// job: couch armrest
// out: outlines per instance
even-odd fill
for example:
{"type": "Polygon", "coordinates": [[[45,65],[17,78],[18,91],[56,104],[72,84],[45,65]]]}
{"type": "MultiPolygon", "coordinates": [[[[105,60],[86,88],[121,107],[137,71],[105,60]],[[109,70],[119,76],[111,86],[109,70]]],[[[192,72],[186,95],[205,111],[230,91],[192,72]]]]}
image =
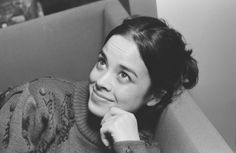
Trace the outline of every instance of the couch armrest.
{"type": "Polygon", "coordinates": [[[191,96],[188,92],[184,92],[176,101],[169,105],[167,109],[163,113],[161,117],[158,125],[156,137],[160,144],[160,148],[162,152],[167,153],[233,153],[233,152],[226,143],[225,141],[208,119],[206,117],[200,109],[195,103],[191,96]]]}

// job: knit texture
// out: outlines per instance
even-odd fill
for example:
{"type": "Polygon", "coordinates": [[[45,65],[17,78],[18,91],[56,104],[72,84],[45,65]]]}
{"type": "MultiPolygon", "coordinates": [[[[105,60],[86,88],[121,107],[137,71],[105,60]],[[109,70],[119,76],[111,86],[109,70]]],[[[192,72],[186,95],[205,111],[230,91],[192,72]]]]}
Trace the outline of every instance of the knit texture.
{"type": "MultiPolygon", "coordinates": [[[[7,90],[0,95],[0,152],[3,153],[79,153],[108,153],[112,152],[117,153],[129,152],[140,153],[148,153],[153,152],[148,148],[154,148],[141,141],[131,141],[115,143],[112,148],[107,148],[101,143],[99,130],[101,118],[99,118],[90,113],[87,105],[89,93],[88,88],[88,82],[72,82],[56,78],[40,78],[11,89],[7,90]]],[[[154,152],[159,152],[158,148],[155,147],[154,152]]]]}
{"type": "Polygon", "coordinates": [[[88,82],[78,82],[80,83],[76,83],[76,87],[75,92],[73,106],[74,106],[75,116],[76,126],[77,124],[78,129],[87,140],[94,144],[98,146],[103,146],[102,142],[100,139],[100,134],[99,132],[100,128],[100,124],[101,118],[99,118],[95,116],[88,111],[88,105],[87,103],[89,95],[88,88],[88,82]]]}

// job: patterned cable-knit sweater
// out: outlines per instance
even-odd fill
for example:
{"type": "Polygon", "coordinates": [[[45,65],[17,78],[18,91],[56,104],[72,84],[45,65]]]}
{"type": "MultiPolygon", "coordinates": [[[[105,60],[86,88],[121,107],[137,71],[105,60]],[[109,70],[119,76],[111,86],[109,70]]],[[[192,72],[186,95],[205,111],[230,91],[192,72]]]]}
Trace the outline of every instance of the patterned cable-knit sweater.
{"type": "Polygon", "coordinates": [[[107,153],[113,152],[116,153],[158,153],[159,149],[153,144],[149,145],[143,141],[125,141],[114,143],[112,148],[108,149],[101,143],[99,131],[100,127],[100,118],[96,117],[89,112],[87,107],[88,93],[88,82],[78,82],[74,83],[56,78],[40,78],[11,89],[9,89],[0,95],[0,152],[3,153],[107,153]]]}

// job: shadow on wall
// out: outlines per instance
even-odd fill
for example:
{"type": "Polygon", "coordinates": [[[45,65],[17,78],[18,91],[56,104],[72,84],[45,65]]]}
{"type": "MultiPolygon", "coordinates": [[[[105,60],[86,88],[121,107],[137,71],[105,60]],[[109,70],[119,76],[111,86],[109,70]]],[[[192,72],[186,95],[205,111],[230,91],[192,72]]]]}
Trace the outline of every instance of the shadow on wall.
{"type": "MultiPolygon", "coordinates": [[[[94,2],[99,1],[101,0],[39,0],[39,1],[41,4],[45,15],[47,15],[58,12],[65,10],[82,5],[83,5],[94,2]]],[[[119,0],[120,2],[129,14],[130,14],[130,8],[129,1],[127,0],[119,0]]]]}

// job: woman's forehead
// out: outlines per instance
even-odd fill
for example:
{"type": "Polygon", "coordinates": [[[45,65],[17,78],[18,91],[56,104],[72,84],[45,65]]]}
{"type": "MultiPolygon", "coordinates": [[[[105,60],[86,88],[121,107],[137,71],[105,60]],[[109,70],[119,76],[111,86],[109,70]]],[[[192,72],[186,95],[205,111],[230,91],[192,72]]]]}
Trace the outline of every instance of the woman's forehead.
{"type": "Polygon", "coordinates": [[[146,75],[148,71],[141,57],[137,47],[135,43],[131,40],[130,40],[125,37],[118,35],[114,35],[109,39],[104,47],[102,52],[106,57],[107,58],[109,63],[115,65],[117,65],[127,67],[131,69],[139,74],[141,73],[146,75]]]}
{"type": "Polygon", "coordinates": [[[129,54],[133,51],[137,52],[138,55],[139,53],[137,46],[133,40],[132,42],[132,40],[120,35],[113,35],[107,42],[104,47],[105,49],[109,50],[113,50],[117,52],[122,52],[122,54],[129,54]]]}

